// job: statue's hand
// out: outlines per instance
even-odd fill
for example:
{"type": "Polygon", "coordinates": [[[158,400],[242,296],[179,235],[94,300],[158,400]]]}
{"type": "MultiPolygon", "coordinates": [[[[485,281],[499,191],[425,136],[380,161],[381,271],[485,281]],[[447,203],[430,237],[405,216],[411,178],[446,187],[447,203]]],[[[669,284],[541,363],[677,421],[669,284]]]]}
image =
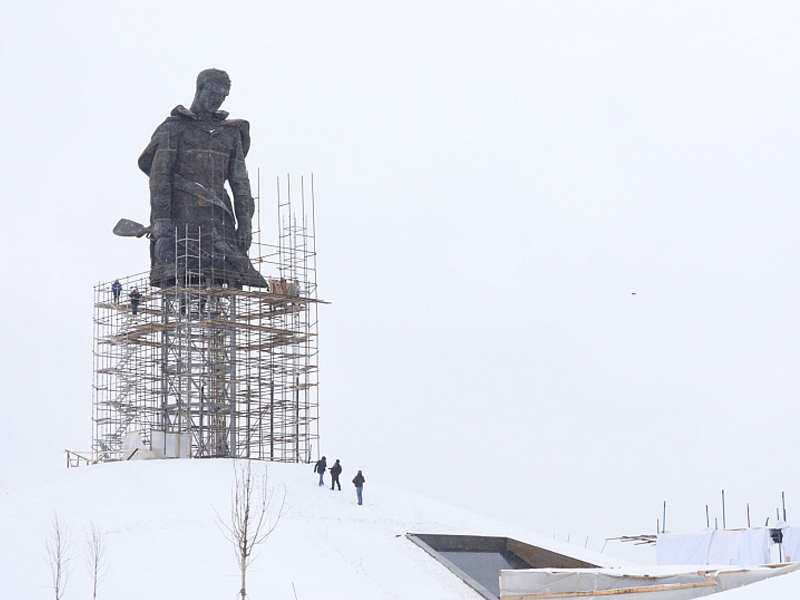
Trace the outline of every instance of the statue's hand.
{"type": "Polygon", "coordinates": [[[151,224],[151,235],[154,240],[159,241],[157,240],[173,237],[175,228],[171,221],[167,219],[159,219],[151,224]]]}
{"type": "Polygon", "coordinates": [[[252,242],[252,237],[251,228],[249,224],[241,224],[236,232],[236,236],[237,244],[242,252],[247,253],[252,242]]]}
{"type": "Polygon", "coordinates": [[[156,258],[161,261],[168,263],[175,262],[175,242],[174,238],[175,228],[171,221],[167,219],[160,219],[153,222],[151,226],[151,236],[155,243],[154,253],[156,258]]]}

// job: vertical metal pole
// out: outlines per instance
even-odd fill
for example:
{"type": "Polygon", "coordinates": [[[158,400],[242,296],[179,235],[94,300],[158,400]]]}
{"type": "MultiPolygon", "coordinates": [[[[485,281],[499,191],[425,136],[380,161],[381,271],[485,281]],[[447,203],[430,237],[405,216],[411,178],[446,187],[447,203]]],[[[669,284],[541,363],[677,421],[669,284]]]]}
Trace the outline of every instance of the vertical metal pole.
{"type": "Polygon", "coordinates": [[[262,257],[262,246],[261,231],[262,227],[261,220],[261,190],[260,167],[257,170],[257,206],[256,204],[257,212],[257,251],[259,260],[258,267],[259,274],[261,273],[263,260],[262,257]]]}
{"type": "MultiPolygon", "coordinates": [[[[246,378],[244,399],[245,405],[245,427],[244,431],[245,439],[243,457],[249,459],[251,455],[252,436],[251,409],[253,394],[252,366],[251,362],[253,351],[252,338],[253,334],[249,328],[243,332],[245,339],[243,347],[243,352],[244,356],[240,356],[240,360],[244,361],[246,365],[246,378]]],[[[252,318],[252,299],[243,297],[242,301],[247,308],[242,310],[248,318],[252,318]]],[[[255,321],[256,325],[260,327],[260,321],[255,321]]]]}
{"type": "Polygon", "coordinates": [[[282,232],[283,225],[281,217],[282,213],[281,208],[281,196],[280,179],[279,176],[276,180],[277,206],[278,254],[278,262],[279,278],[283,273],[283,230],[282,232]]]}
{"type": "Polygon", "coordinates": [[[200,441],[200,455],[205,457],[208,445],[205,442],[205,438],[204,434],[206,427],[206,419],[205,410],[207,394],[205,392],[205,383],[200,384],[199,394],[198,425],[197,424],[198,438],[200,441]]]}
{"type": "Polygon", "coordinates": [[[99,419],[99,398],[101,386],[101,380],[99,363],[100,359],[99,346],[99,337],[100,333],[99,322],[98,290],[101,285],[99,281],[94,290],[93,325],[93,380],[94,384],[92,398],[92,459],[99,458],[97,453],[100,448],[99,440],[100,436],[98,427],[99,419]]]}
{"type": "Polygon", "coordinates": [[[781,494],[782,495],[782,499],[783,517],[783,521],[785,522],[787,521],[786,514],[785,494],[783,490],[781,494]]]}
{"type": "MultiPolygon", "coordinates": [[[[314,359],[316,362],[314,373],[313,406],[313,421],[314,425],[312,433],[317,442],[319,438],[319,364],[319,315],[317,303],[312,303],[309,308],[313,326],[314,337],[313,346],[315,353],[314,359]]],[[[311,177],[311,223],[312,255],[312,274],[313,282],[310,282],[313,287],[313,297],[309,291],[309,298],[317,300],[317,259],[315,231],[316,233],[315,200],[314,175],[312,172],[311,177]]]]}
{"type": "MultiPolygon", "coordinates": [[[[204,389],[204,381],[203,372],[205,368],[201,366],[199,374],[192,372],[194,362],[192,352],[196,352],[195,343],[191,334],[192,330],[191,308],[192,296],[192,290],[196,290],[198,307],[199,311],[202,290],[204,284],[202,274],[202,225],[197,226],[196,254],[196,267],[189,254],[189,231],[186,223],[185,256],[186,254],[184,271],[185,275],[186,303],[185,319],[187,331],[186,342],[187,346],[190,350],[187,356],[187,364],[186,369],[189,378],[186,389],[187,394],[186,405],[186,430],[189,431],[192,426],[191,401],[194,387],[198,387],[198,397],[201,407],[209,401],[208,395],[204,394],[204,399],[199,396],[204,389]],[[196,268],[196,283],[194,282],[190,266],[196,268]]],[[[208,334],[208,327],[204,328],[200,319],[196,328],[202,333],[208,334]]],[[[213,406],[216,400],[214,396],[215,391],[212,386],[211,391],[212,396],[210,400],[213,406]]],[[[201,427],[198,437],[203,440],[203,431],[201,427]]]]}
{"type": "Polygon", "coordinates": [[[295,414],[295,446],[296,450],[295,457],[296,462],[300,462],[300,387],[299,376],[295,376],[295,395],[296,399],[295,406],[296,409],[295,414]]]}
{"type": "MultiPolygon", "coordinates": [[[[178,432],[184,431],[182,424],[183,411],[188,409],[189,394],[184,398],[184,391],[189,389],[188,373],[185,367],[185,362],[191,362],[187,358],[189,339],[189,323],[184,318],[184,306],[188,276],[187,270],[188,266],[188,225],[184,225],[184,256],[178,257],[179,246],[176,226],[176,267],[175,278],[177,309],[174,317],[177,329],[175,339],[172,343],[177,343],[176,375],[177,381],[174,430],[178,432]],[[179,258],[183,259],[183,274],[179,272],[180,266],[179,258]],[[184,291],[178,292],[177,290],[182,288],[184,291]],[[179,275],[182,279],[179,285],[179,275]]],[[[185,431],[190,432],[190,427],[187,419],[185,431]]]]}
{"type": "Polygon", "coordinates": [[[161,420],[160,427],[164,432],[168,431],[168,377],[169,339],[170,333],[167,325],[169,320],[169,300],[166,293],[162,290],[161,295],[161,318],[163,329],[161,334],[160,363],[160,385],[161,407],[160,416],[161,420]]]}
{"type": "Polygon", "coordinates": [[[725,500],[725,493],[723,488],[722,493],[722,511],[723,525],[723,529],[726,529],[726,521],[725,500]]]}
{"type": "Polygon", "coordinates": [[[237,334],[235,324],[237,316],[237,312],[236,293],[230,294],[230,312],[229,317],[231,325],[230,328],[230,358],[231,364],[229,372],[230,382],[230,405],[229,409],[230,421],[229,450],[227,455],[235,457],[238,456],[237,449],[237,439],[236,422],[237,416],[236,412],[237,388],[236,382],[238,373],[237,352],[237,334]]]}
{"type": "Polygon", "coordinates": [[[275,397],[274,364],[271,358],[270,393],[269,426],[270,433],[269,438],[270,451],[269,455],[271,460],[275,460],[275,451],[274,444],[275,440],[274,423],[274,416],[275,408],[274,401],[275,397]]]}

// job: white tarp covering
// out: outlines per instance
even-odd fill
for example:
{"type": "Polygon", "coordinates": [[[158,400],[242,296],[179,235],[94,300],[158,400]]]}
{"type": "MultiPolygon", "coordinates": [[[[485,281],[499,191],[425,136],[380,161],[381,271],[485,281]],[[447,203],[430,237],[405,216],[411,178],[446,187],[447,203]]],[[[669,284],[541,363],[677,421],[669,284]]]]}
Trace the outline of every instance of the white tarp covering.
{"type": "Polygon", "coordinates": [[[782,545],[784,558],[787,562],[792,561],[800,561],[800,528],[796,527],[784,527],[781,529],[783,537],[782,545]]]}
{"type": "Polygon", "coordinates": [[[688,600],[718,592],[736,588],[771,577],[800,569],[800,562],[789,565],[774,567],[705,570],[701,571],[669,572],[656,568],[647,573],[633,573],[616,569],[537,569],[500,571],[500,600],[541,600],[554,599],[567,600],[589,597],[603,597],[624,594],[625,600],[688,600]]]}
{"type": "Polygon", "coordinates": [[[660,533],[657,538],[657,561],[659,565],[729,565],[750,566],[767,564],[770,560],[769,550],[771,544],[770,529],[766,527],[736,530],[714,530],[710,529],[694,533],[660,533]]]}
{"type": "Polygon", "coordinates": [[[175,458],[189,458],[191,449],[191,439],[190,434],[182,434],[155,430],[151,430],[151,450],[160,457],[175,458]]]}
{"type": "Polygon", "coordinates": [[[657,538],[657,564],[662,565],[680,564],[685,565],[708,565],[708,556],[713,530],[706,530],[701,532],[683,533],[669,533],[659,534],[657,538]]]}
{"type": "Polygon", "coordinates": [[[158,458],[158,456],[144,446],[141,437],[140,432],[136,431],[127,432],[123,441],[122,452],[122,460],[145,460],[158,458]]]}

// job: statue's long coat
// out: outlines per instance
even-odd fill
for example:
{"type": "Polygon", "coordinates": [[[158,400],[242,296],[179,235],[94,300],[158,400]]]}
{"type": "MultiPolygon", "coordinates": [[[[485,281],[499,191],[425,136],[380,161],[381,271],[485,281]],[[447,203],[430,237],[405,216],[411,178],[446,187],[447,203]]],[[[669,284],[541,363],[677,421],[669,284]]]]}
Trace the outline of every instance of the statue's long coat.
{"type": "Polygon", "coordinates": [[[151,223],[168,219],[175,227],[178,242],[177,259],[174,238],[151,246],[151,284],[156,285],[169,285],[175,281],[176,272],[181,270],[180,258],[182,254],[198,254],[198,259],[189,267],[201,269],[204,277],[217,283],[262,286],[267,284],[254,269],[236,241],[236,226],[244,224],[248,229],[255,209],[244,159],[249,148],[249,124],[242,120],[226,120],[228,112],[218,111],[212,120],[203,120],[181,105],[155,130],[150,143],[139,158],[139,166],[150,178],[151,223]],[[208,201],[209,194],[194,194],[177,184],[177,180],[198,184],[217,199],[216,203],[208,201]],[[195,245],[181,246],[180,239],[194,238],[199,235],[201,239],[199,250],[195,245]],[[225,188],[226,180],[233,194],[233,204],[225,188]]]}

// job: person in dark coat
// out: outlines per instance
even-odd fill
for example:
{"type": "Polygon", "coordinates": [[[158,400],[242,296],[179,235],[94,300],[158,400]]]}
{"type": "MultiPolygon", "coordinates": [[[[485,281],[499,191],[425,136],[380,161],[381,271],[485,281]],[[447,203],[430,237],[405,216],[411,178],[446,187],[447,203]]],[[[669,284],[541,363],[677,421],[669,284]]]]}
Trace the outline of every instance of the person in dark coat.
{"type": "Polygon", "coordinates": [[[316,462],[314,469],[314,473],[319,473],[319,486],[324,485],[323,476],[326,470],[327,466],[326,457],[322,455],[322,458],[316,462]]]}
{"type": "Polygon", "coordinates": [[[133,315],[137,315],[138,308],[142,295],[138,290],[138,288],[134,288],[129,294],[131,304],[131,308],[133,315]]]}
{"type": "Polygon", "coordinates": [[[114,304],[119,304],[120,294],[122,290],[122,286],[117,278],[112,284],[111,288],[113,299],[114,304]]]}
{"type": "Polygon", "coordinates": [[[356,488],[357,497],[359,505],[362,505],[362,499],[363,485],[365,481],[361,470],[359,470],[357,474],[352,481],[356,488]]]}
{"type": "Polygon", "coordinates": [[[335,464],[331,467],[330,471],[332,480],[331,489],[332,490],[334,489],[334,485],[338,486],[338,490],[341,491],[341,486],[339,480],[339,475],[341,474],[342,470],[339,459],[336,459],[335,464]]]}

